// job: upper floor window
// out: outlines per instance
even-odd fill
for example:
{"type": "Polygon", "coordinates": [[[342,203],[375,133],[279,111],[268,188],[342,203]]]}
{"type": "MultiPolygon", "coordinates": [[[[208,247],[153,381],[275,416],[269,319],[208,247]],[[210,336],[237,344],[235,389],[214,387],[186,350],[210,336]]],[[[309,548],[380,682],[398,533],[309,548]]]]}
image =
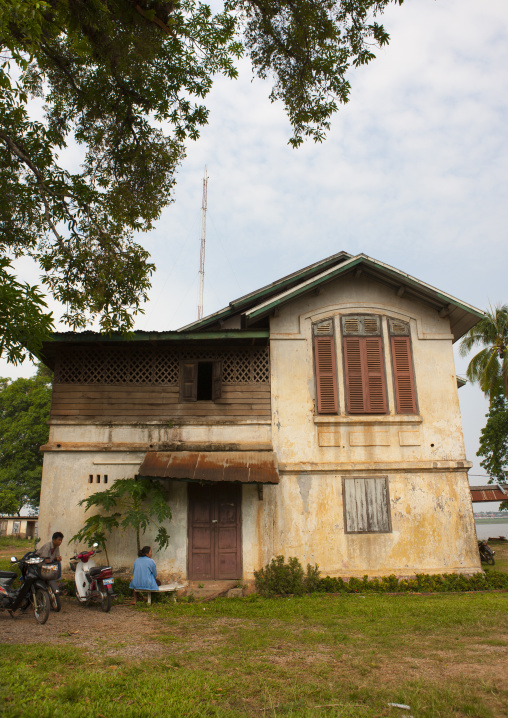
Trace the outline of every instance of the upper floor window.
{"type": "Polygon", "coordinates": [[[184,402],[207,401],[215,401],[221,398],[222,384],[222,362],[218,361],[182,361],[180,367],[180,401],[184,402]]]}
{"type": "MultiPolygon", "coordinates": [[[[344,372],[346,410],[348,414],[388,414],[385,357],[381,317],[377,315],[346,315],[341,317],[340,326],[342,337],[341,347],[344,372]]],[[[409,329],[409,324],[389,317],[387,325],[390,342],[391,363],[396,409],[399,414],[417,414],[416,396],[409,329]]],[[[313,326],[317,395],[317,411],[321,414],[338,414],[335,328],[334,319],[330,318],[313,326]]]]}

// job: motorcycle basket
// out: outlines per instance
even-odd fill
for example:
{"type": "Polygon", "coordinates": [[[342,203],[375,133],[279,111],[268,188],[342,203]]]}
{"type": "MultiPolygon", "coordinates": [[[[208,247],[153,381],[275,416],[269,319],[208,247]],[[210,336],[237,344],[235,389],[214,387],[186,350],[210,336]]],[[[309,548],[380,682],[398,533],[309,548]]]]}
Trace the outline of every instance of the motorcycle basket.
{"type": "Polygon", "coordinates": [[[78,564],[78,561],[74,559],[71,559],[70,562],[70,569],[74,572],[75,572],[78,564]]]}
{"type": "Polygon", "coordinates": [[[43,564],[40,569],[41,578],[45,580],[56,580],[58,573],[58,566],[54,564],[43,564]]]}

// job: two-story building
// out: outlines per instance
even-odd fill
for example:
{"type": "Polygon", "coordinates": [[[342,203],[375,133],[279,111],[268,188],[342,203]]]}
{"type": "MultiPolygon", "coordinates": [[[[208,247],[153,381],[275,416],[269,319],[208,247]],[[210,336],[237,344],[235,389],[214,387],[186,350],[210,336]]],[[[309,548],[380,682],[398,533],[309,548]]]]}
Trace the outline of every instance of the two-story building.
{"type": "MultiPolygon", "coordinates": [[[[341,252],[229,303],[228,307],[175,332],[136,332],[130,340],[87,332],[58,334],[45,347],[45,361],[55,372],[49,438],[45,451],[40,514],[40,536],[60,530],[69,538],[83,525],[84,513],[78,502],[91,493],[109,487],[117,479],[136,476],[159,478],[166,486],[173,517],[167,528],[171,536],[168,550],[154,555],[162,575],[181,580],[251,580],[254,572],[276,555],[297,556],[303,565],[317,563],[323,575],[346,576],[456,572],[472,573],[480,570],[469,486],[452,345],[483,316],[481,311],[398,270],[369,257],[341,252]]],[[[113,565],[130,565],[136,556],[134,535],[116,533],[107,544],[113,565]]]]}

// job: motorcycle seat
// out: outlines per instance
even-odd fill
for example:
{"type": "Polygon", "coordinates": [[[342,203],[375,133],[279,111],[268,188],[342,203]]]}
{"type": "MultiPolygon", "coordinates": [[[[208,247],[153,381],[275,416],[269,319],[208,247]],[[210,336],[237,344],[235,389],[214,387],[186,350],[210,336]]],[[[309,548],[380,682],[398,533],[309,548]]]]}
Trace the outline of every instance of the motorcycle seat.
{"type": "Polygon", "coordinates": [[[16,572],[4,571],[0,571],[0,579],[4,579],[4,583],[9,583],[13,581],[18,575],[16,572]]]}
{"type": "Polygon", "coordinates": [[[107,569],[111,569],[111,567],[97,566],[98,567],[94,567],[90,568],[89,572],[90,576],[98,576],[102,571],[107,569]]]}

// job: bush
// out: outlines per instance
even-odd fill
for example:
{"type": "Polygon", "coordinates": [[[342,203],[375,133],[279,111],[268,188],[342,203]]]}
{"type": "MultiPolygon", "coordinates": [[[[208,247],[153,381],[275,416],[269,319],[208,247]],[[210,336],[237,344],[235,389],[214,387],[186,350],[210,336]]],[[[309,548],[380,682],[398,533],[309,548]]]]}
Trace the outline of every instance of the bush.
{"type": "Polygon", "coordinates": [[[306,591],[304,584],[304,571],[298,559],[291,556],[286,564],[283,556],[278,556],[263,568],[254,572],[256,588],[260,595],[267,597],[275,595],[303,595],[306,591]]]}
{"type": "Polygon", "coordinates": [[[308,564],[306,574],[297,558],[289,558],[287,564],[283,556],[278,556],[263,568],[254,572],[256,589],[259,594],[264,597],[293,595],[300,596],[306,593],[322,592],[329,593],[359,593],[374,592],[378,593],[443,592],[478,591],[485,590],[508,589],[508,574],[491,570],[487,574],[479,573],[469,576],[458,574],[447,574],[437,575],[417,574],[414,579],[400,579],[393,574],[379,578],[370,578],[366,575],[361,579],[354,577],[345,580],[339,577],[332,578],[328,576],[321,578],[318,566],[308,564]]]}

